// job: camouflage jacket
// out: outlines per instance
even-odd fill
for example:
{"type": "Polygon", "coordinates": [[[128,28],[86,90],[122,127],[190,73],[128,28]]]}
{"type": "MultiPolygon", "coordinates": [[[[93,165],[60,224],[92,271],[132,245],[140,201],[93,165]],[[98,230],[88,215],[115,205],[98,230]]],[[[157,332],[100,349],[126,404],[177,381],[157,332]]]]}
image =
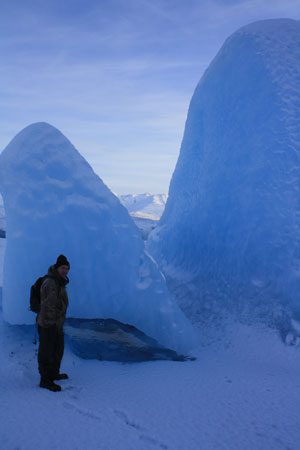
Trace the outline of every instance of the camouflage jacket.
{"type": "Polygon", "coordinates": [[[66,285],[68,284],[68,279],[62,279],[53,266],[51,266],[48,272],[48,276],[43,283],[41,287],[41,308],[37,318],[37,322],[39,326],[47,328],[54,325],[55,325],[62,330],[65,318],[68,305],[68,297],[66,289],[66,285]]]}

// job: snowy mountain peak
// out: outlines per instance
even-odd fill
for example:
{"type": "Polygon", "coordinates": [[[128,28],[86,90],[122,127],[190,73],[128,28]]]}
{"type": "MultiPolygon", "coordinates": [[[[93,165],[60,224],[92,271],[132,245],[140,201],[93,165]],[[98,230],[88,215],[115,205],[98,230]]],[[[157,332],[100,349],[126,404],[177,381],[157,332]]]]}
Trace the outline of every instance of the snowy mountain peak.
{"type": "Polygon", "coordinates": [[[157,194],[145,193],[143,194],[135,194],[121,195],[120,199],[123,204],[128,210],[131,215],[138,218],[155,220],[159,220],[163,212],[166,202],[167,198],[167,194],[157,194]]]}

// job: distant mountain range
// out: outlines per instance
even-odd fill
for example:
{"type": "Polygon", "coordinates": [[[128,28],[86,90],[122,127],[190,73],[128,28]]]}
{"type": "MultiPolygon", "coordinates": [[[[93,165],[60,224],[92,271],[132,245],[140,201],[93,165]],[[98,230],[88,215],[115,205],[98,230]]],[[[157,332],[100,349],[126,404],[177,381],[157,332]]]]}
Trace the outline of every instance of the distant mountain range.
{"type": "Polygon", "coordinates": [[[133,194],[123,195],[119,196],[121,203],[125,206],[132,217],[140,219],[148,219],[154,221],[158,221],[160,218],[164,210],[167,198],[167,194],[158,194],[145,193],[141,194],[133,194]]]}

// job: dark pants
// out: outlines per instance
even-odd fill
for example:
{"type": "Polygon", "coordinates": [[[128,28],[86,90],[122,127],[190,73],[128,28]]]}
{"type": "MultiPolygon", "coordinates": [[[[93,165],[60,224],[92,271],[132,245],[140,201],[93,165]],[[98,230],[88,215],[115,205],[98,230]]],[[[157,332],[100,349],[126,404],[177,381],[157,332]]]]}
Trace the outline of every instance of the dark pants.
{"type": "Polygon", "coordinates": [[[59,330],[56,326],[52,326],[48,328],[38,326],[39,339],[38,360],[38,366],[40,375],[42,380],[49,380],[53,381],[59,373],[60,369],[60,366],[64,351],[64,337],[63,330],[59,330]]]}

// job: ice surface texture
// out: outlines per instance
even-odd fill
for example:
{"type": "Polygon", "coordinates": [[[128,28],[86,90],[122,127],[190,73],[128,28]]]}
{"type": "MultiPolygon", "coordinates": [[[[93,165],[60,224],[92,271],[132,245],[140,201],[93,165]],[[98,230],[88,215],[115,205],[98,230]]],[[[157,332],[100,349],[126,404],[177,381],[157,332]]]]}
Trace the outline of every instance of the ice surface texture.
{"type": "Polygon", "coordinates": [[[44,123],[37,123],[26,128],[17,135],[0,155],[0,190],[3,196],[7,223],[7,245],[4,266],[3,311],[5,320],[13,324],[33,323],[35,315],[28,311],[30,286],[37,277],[44,274],[60,253],[66,254],[71,264],[69,294],[70,299],[69,316],[79,318],[111,318],[135,325],[162,344],[179,351],[185,351],[192,339],[191,327],[179,308],[174,304],[167,290],[164,279],[155,264],[145,252],[143,243],[138,230],[126,210],[67,139],[56,128],[44,123]]]}
{"type": "Polygon", "coordinates": [[[229,37],[201,79],[191,100],[179,158],[171,182],[168,201],[159,226],[153,233],[150,248],[169,277],[177,280],[177,285],[188,282],[193,291],[194,304],[206,308],[223,307],[252,313],[257,308],[273,314],[276,308],[270,308],[271,303],[292,311],[295,317],[300,319],[300,79],[300,22],[287,19],[256,22],[242,28],[229,37]]]}

